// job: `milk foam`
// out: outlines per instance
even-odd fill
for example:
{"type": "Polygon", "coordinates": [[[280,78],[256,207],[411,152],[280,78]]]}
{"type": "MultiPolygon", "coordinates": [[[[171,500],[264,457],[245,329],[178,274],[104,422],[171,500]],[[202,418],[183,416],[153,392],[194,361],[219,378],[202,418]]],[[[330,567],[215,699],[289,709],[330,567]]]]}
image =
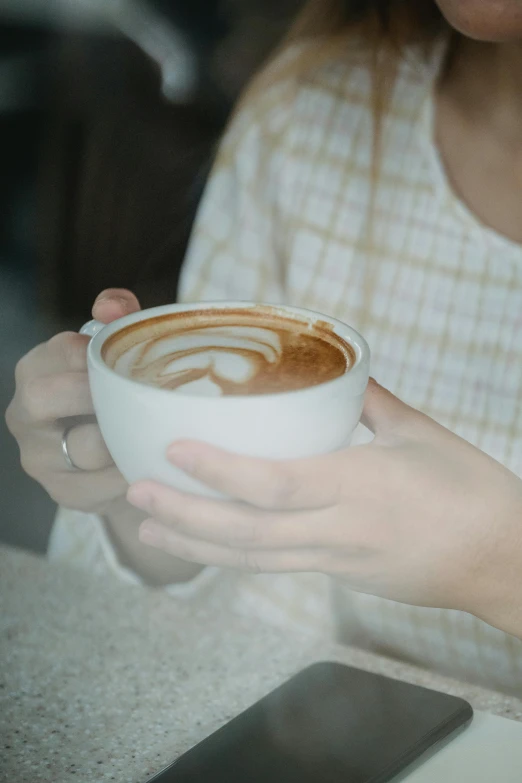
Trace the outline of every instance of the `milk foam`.
{"type": "Polygon", "coordinates": [[[249,308],[219,308],[183,311],[132,323],[108,337],[102,348],[102,357],[109,367],[119,374],[132,380],[159,388],[192,396],[210,397],[276,394],[308,388],[332,381],[350,370],[356,359],[354,349],[335,332],[327,322],[288,317],[268,306],[249,308]]]}
{"type": "Polygon", "coordinates": [[[263,366],[276,364],[281,359],[281,341],[279,335],[267,328],[250,326],[204,326],[183,332],[152,337],[131,347],[121,355],[113,367],[119,374],[157,386],[192,395],[210,397],[223,396],[223,391],[220,382],[229,382],[240,385],[250,382],[263,366]]]}

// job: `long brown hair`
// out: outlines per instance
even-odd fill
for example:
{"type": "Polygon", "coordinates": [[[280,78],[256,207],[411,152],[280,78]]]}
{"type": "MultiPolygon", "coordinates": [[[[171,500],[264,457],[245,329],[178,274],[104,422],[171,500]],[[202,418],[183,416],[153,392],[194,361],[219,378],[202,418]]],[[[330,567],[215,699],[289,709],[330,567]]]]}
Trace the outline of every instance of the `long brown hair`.
{"type": "Polygon", "coordinates": [[[433,46],[443,33],[449,34],[450,29],[434,0],[307,0],[288,33],[274,51],[271,59],[277,61],[283,50],[297,44],[309,44],[299,47],[299,53],[274,71],[269,67],[264,68],[248,85],[236,107],[233,117],[246,102],[274,80],[301,76],[317,68],[323,63],[354,46],[364,49],[372,75],[376,149],[378,145],[380,120],[385,110],[386,102],[392,88],[397,65],[405,49],[410,46],[416,46],[421,54],[429,56],[433,46]]]}
{"type": "Polygon", "coordinates": [[[297,21],[291,35],[302,38],[337,37],[356,31],[369,40],[376,40],[387,43],[397,48],[414,43],[429,44],[441,31],[445,25],[442,15],[433,0],[308,0],[297,21]]]}
{"type": "MultiPolygon", "coordinates": [[[[407,47],[415,47],[420,55],[428,57],[442,35],[449,36],[451,29],[440,12],[434,0],[307,0],[295,23],[274,54],[276,62],[282,50],[296,44],[310,44],[295,48],[300,52],[281,68],[266,68],[251,82],[238,105],[238,109],[258,94],[259,90],[276,80],[306,75],[330,59],[349,53],[355,47],[365,56],[372,78],[373,129],[372,184],[368,213],[363,232],[362,244],[369,251],[373,245],[373,234],[375,199],[379,176],[382,121],[392,94],[398,65],[407,47]]],[[[369,261],[365,266],[363,290],[363,312],[358,327],[364,328],[366,318],[370,312],[376,274],[373,263],[369,261]]],[[[375,258],[375,254],[368,253],[368,259],[375,258]]]]}
{"type": "Polygon", "coordinates": [[[443,32],[449,29],[434,0],[308,0],[283,43],[282,47],[301,42],[308,42],[316,45],[303,48],[303,55],[292,64],[300,72],[316,66],[341,50],[348,51],[347,43],[357,44],[365,49],[373,81],[374,133],[374,169],[377,165],[381,121],[393,84],[397,65],[406,47],[416,46],[423,55],[428,56],[434,44],[443,32]]]}

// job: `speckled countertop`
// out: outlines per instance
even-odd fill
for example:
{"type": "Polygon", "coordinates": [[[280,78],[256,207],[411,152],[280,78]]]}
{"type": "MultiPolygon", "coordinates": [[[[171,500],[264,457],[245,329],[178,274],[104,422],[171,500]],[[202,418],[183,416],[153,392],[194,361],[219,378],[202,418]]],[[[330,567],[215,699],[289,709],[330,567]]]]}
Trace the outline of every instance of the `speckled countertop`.
{"type": "Polygon", "coordinates": [[[315,660],[332,659],[462,696],[479,709],[522,721],[522,702],[356,650],[324,644],[215,610],[194,610],[189,602],[180,602],[164,594],[123,585],[110,578],[101,579],[56,566],[28,554],[0,548],[1,647],[0,704],[0,780],[21,783],[116,780],[120,783],[142,783],[180,754],[299,669],[315,660]]]}

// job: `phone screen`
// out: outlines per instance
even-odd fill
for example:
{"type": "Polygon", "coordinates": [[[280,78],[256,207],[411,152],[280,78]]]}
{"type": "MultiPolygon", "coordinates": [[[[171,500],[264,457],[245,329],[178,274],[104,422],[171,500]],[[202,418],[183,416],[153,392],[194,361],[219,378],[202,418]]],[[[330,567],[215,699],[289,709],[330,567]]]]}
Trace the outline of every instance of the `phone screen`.
{"type": "Polygon", "coordinates": [[[385,783],[472,719],[472,710],[469,704],[458,698],[335,663],[318,663],[301,672],[192,749],[149,782],[156,783],[279,783],[385,783]]]}

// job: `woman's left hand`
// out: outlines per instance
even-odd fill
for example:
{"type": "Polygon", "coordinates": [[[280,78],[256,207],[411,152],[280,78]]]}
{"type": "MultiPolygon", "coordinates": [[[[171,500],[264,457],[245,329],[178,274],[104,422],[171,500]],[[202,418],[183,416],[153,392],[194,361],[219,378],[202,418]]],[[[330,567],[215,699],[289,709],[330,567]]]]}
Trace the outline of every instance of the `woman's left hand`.
{"type": "Polygon", "coordinates": [[[268,461],[230,454],[201,443],[189,442],[172,444],[168,457],[174,464],[235,501],[217,501],[181,493],[152,481],[140,482],[130,488],[127,499],[152,517],[141,525],[140,540],[188,561],[254,572],[321,572],[342,577],[353,589],[412,604],[463,609],[522,632],[522,609],[506,605],[507,595],[522,591],[522,481],[504,467],[426,416],[409,407],[372,381],[367,391],[363,421],[376,435],[372,443],[313,458],[291,461],[268,461]]]}

